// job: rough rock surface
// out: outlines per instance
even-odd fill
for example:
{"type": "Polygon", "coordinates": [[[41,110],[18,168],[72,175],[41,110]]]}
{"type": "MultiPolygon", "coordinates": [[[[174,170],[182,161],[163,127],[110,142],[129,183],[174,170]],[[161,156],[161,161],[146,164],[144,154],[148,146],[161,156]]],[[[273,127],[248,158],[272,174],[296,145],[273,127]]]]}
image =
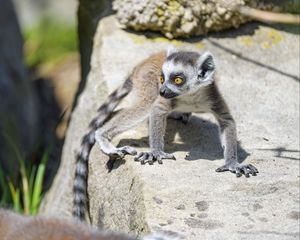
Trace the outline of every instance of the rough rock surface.
{"type": "MultiPolygon", "coordinates": [[[[111,6],[111,0],[79,0],[78,13],[78,26],[79,48],[81,64],[81,79],[79,89],[77,93],[79,96],[86,83],[86,79],[90,69],[91,56],[93,49],[93,42],[95,33],[99,20],[103,17],[110,15],[112,11],[111,6]]],[[[76,105],[77,101],[77,95],[74,104],[76,105]]]]}
{"type": "Polygon", "coordinates": [[[218,31],[233,27],[237,27],[250,19],[242,15],[236,10],[236,7],[245,5],[262,9],[274,10],[279,9],[278,0],[275,6],[271,1],[241,0],[231,0],[233,1],[217,0],[204,1],[196,0],[146,0],[142,1],[138,0],[115,0],[113,3],[113,9],[116,11],[118,20],[125,26],[138,31],[145,30],[159,31],[169,38],[180,37],[198,36],[213,31],[218,31]]]}
{"type": "MultiPolygon", "coordinates": [[[[176,232],[190,240],[209,239],[268,239],[277,240],[298,239],[299,233],[299,121],[299,53],[299,36],[283,30],[249,24],[239,30],[211,36],[203,40],[193,38],[190,42],[176,41],[169,41],[163,38],[148,38],[121,30],[114,16],[102,18],[99,24],[95,38],[90,72],[85,89],[79,98],[78,103],[73,113],[67,134],[60,168],[53,185],[43,202],[42,210],[44,214],[56,214],[70,216],[72,204],[72,183],[74,171],[74,155],[91,118],[96,114],[96,110],[108,94],[120,84],[136,64],[150,54],[164,49],[170,44],[202,51],[208,49],[217,57],[220,76],[220,88],[231,109],[237,123],[240,144],[239,153],[240,158],[257,166],[260,171],[258,177],[244,178],[237,178],[231,173],[216,173],[215,169],[223,164],[222,153],[218,137],[217,127],[212,117],[208,115],[194,114],[191,121],[187,126],[177,121],[168,121],[166,140],[166,151],[175,153],[177,161],[165,161],[163,165],[141,165],[133,161],[133,157],[127,157],[124,161],[116,163],[115,168],[110,174],[105,168],[107,157],[102,154],[96,145],[93,149],[90,157],[88,190],[92,223],[104,228],[114,229],[141,235],[149,231],[169,231],[176,232]]],[[[140,126],[121,135],[114,140],[115,144],[136,146],[139,150],[146,149],[148,144],[146,122],[140,126]]]]}

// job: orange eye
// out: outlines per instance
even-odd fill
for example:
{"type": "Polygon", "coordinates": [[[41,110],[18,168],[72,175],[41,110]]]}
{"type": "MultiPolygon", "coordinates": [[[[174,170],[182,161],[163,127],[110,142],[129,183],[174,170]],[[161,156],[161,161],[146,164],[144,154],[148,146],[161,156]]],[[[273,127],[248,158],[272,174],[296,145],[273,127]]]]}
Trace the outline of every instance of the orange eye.
{"type": "Polygon", "coordinates": [[[160,76],[160,83],[163,84],[164,83],[164,79],[163,76],[160,76]]]}
{"type": "Polygon", "coordinates": [[[183,79],[179,77],[176,77],[174,80],[175,84],[178,85],[179,85],[183,83],[183,79]]]}

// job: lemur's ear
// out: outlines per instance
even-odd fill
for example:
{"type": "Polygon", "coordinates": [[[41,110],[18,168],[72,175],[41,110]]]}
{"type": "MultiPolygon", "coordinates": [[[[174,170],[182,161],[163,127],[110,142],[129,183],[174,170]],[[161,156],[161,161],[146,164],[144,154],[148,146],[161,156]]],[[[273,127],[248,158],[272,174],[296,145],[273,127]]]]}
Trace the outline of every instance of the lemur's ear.
{"type": "Polygon", "coordinates": [[[215,61],[213,55],[208,51],[206,51],[202,54],[201,55],[198,60],[198,66],[201,68],[203,68],[207,70],[211,70],[215,69],[215,61]]]}
{"type": "Polygon", "coordinates": [[[210,52],[206,51],[200,56],[197,62],[198,72],[198,78],[202,81],[200,82],[205,82],[209,81],[212,82],[213,80],[212,76],[215,71],[215,61],[213,56],[210,52]]]}
{"type": "Polygon", "coordinates": [[[178,52],[178,49],[173,46],[174,45],[169,45],[168,49],[167,50],[167,57],[174,53],[178,52]]]}

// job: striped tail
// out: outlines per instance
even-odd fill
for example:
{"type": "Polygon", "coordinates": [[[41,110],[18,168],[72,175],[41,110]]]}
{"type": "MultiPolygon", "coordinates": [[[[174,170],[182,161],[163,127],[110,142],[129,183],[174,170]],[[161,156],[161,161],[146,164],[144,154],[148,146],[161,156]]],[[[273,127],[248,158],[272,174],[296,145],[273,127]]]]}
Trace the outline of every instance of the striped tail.
{"type": "Polygon", "coordinates": [[[123,85],[112,93],[108,98],[106,102],[98,109],[98,113],[96,117],[90,122],[88,134],[87,132],[82,139],[80,152],[76,156],[76,165],[74,182],[73,187],[73,216],[81,221],[85,221],[85,214],[88,209],[87,183],[88,173],[88,165],[89,155],[91,150],[95,143],[95,133],[97,129],[103,126],[104,122],[109,118],[113,111],[124,97],[131,91],[132,87],[132,83],[130,79],[127,79],[123,85]]]}

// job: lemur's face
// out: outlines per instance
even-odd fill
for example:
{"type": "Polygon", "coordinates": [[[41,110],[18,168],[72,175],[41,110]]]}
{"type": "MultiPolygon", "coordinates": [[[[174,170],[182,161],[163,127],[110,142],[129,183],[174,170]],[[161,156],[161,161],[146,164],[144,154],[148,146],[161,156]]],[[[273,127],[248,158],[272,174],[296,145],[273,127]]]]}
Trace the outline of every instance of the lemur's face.
{"type": "Polygon", "coordinates": [[[202,87],[212,83],[213,79],[213,75],[215,70],[215,66],[213,56],[208,52],[201,54],[196,52],[169,50],[167,56],[167,58],[162,67],[162,73],[160,77],[160,81],[161,85],[160,90],[160,95],[165,98],[173,98],[182,95],[186,95],[194,93],[202,87]]]}

